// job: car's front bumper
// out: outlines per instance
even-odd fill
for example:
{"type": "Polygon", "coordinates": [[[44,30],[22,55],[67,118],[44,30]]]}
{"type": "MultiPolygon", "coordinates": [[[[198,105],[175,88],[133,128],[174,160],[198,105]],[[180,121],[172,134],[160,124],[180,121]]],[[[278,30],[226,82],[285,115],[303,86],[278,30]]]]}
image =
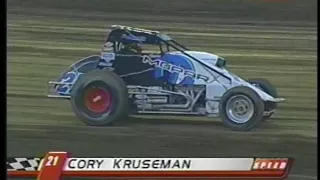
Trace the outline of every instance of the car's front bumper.
{"type": "Polygon", "coordinates": [[[284,102],[286,100],[283,98],[274,98],[272,102],[279,103],[284,102]]]}
{"type": "Polygon", "coordinates": [[[47,97],[50,98],[56,98],[69,99],[71,98],[70,94],[61,94],[57,93],[54,87],[54,86],[59,85],[73,85],[73,83],[63,83],[55,81],[49,81],[48,84],[47,97]]]}

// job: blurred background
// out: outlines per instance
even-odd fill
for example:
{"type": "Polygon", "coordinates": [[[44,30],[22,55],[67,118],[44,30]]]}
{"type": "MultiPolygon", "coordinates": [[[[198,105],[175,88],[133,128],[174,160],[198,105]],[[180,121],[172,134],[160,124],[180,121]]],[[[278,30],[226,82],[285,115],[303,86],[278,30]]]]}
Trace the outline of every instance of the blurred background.
{"type": "Polygon", "coordinates": [[[9,0],[7,9],[8,53],[7,66],[8,70],[7,101],[8,156],[43,156],[48,150],[59,150],[68,151],[77,156],[125,156],[136,157],[140,156],[171,157],[177,156],[194,157],[204,157],[293,156],[296,160],[290,179],[305,180],[316,179],[316,152],[317,88],[317,0],[160,0],[9,0]],[[99,128],[87,127],[75,118],[67,101],[46,99],[47,81],[57,78],[62,71],[75,61],[86,56],[98,53],[111,24],[118,24],[163,31],[191,49],[205,51],[222,56],[227,60],[227,67],[233,72],[246,79],[255,77],[268,78],[278,89],[279,95],[287,99],[286,103],[280,104],[278,112],[270,122],[266,122],[261,128],[247,133],[232,132],[222,126],[218,119],[205,118],[132,117],[126,125],[107,128],[99,128]]]}

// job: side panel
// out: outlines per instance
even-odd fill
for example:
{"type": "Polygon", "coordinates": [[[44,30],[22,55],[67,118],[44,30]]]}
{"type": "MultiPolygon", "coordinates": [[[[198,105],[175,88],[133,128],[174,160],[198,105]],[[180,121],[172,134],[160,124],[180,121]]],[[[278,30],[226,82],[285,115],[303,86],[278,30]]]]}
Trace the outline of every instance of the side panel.
{"type": "Polygon", "coordinates": [[[163,78],[171,84],[190,85],[204,85],[212,83],[216,81],[220,82],[224,84],[231,84],[230,80],[225,78],[217,73],[205,67],[199,63],[188,57],[184,55],[178,54],[166,54],[159,59],[151,60],[155,67],[155,78],[163,78]]]}
{"type": "Polygon", "coordinates": [[[102,52],[100,57],[98,61],[97,68],[101,69],[108,68],[112,68],[113,65],[115,60],[115,53],[103,52],[102,52]]]}
{"type": "Polygon", "coordinates": [[[60,77],[58,78],[57,82],[61,83],[54,86],[55,91],[59,94],[62,95],[70,95],[70,90],[72,89],[72,85],[76,82],[81,75],[89,71],[97,68],[97,65],[100,59],[100,56],[94,56],[96,55],[92,56],[91,56],[81,59],[75,63],[70,66],[66,71],[62,73],[60,77]]]}
{"type": "Polygon", "coordinates": [[[164,78],[168,83],[173,84],[190,85],[194,84],[195,79],[191,73],[189,72],[195,72],[195,68],[192,62],[188,59],[182,56],[169,54],[163,55],[160,59],[166,63],[160,63],[159,66],[156,66],[155,71],[155,77],[158,78],[164,78]]]}
{"type": "Polygon", "coordinates": [[[61,95],[70,95],[70,92],[72,88],[72,86],[78,79],[81,75],[83,73],[80,73],[76,71],[68,71],[70,72],[66,72],[58,81],[60,83],[65,83],[63,84],[55,85],[55,87],[54,88],[57,93],[61,95]]]}
{"type": "Polygon", "coordinates": [[[197,62],[195,62],[193,61],[195,67],[195,71],[199,74],[201,74],[207,77],[208,77],[208,81],[201,81],[201,79],[197,79],[195,82],[195,85],[198,85],[211,84],[215,82],[219,83],[224,86],[230,86],[232,82],[231,81],[231,80],[224,77],[208,68],[204,66],[197,62]]]}

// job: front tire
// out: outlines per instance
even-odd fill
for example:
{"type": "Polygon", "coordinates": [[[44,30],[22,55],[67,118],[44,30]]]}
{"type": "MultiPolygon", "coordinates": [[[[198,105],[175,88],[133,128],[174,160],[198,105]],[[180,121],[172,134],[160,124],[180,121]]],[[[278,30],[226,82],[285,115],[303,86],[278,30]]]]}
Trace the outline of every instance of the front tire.
{"type": "Polygon", "coordinates": [[[94,70],[82,75],[81,75],[80,79],[75,83],[71,92],[71,104],[73,111],[78,118],[86,124],[92,126],[104,126],[111,125],[115,122],[125,119],[128,112],[128,98],[127,89],[125,84],[120,77],[112,72],[103,70],[94,70]]]}
{"type": "MultiPolygon", "coordinates": [[[[248,82],[253,85],[260,89],[271,96],[275,98],[279,97],[278,96],[277,90],[268,80],[261,78],[257,78],[253,79],[249,79],[248,82]]],[[[277,109],[277,103],[273,102],[265,102],[265,111],[271,111],[277,109]]],[[[268,120],[273,114],[273,112],[269,114],[268,115],[263,117],[263,121],[268,120]]]]}
{"type": "Polygon", "coordinates": [[[239,86],[230,89],[224,93],[220,101],[219,106],[220,116],[222,120],[224,125],[231,129],[235,131],[248,131],[260,125],[262,121],[264,110],[264,102],[257,93],[248,87],[244,86],[239,86]]]}

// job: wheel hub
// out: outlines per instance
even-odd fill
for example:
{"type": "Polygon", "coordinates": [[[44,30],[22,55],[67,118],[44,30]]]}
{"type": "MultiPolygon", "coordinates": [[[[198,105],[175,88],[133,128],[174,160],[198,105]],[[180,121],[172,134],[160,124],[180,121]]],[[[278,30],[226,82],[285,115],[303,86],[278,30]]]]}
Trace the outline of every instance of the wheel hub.
{"type": "Polygon", "coordinates": [[[236,96],[232,96],[227,102],[226,107],[227,117],[228,115],[229,119],[236,123],[245,123],[250,120],[250,119],[252,116],[254,111],[254,107],[253,103],[251,99],[244,95],[234,95],[236,96]]]}
{"type": "Polygon", "coordinates": [[[106,111],[110,108],[111,104],[111,96],[109,91],[101,88],[94,87],[90,89],[89,88],[85,94],[84,102],[85,100],[85,107],[89,110],[95,113],[102,113],[106,111]]]}

